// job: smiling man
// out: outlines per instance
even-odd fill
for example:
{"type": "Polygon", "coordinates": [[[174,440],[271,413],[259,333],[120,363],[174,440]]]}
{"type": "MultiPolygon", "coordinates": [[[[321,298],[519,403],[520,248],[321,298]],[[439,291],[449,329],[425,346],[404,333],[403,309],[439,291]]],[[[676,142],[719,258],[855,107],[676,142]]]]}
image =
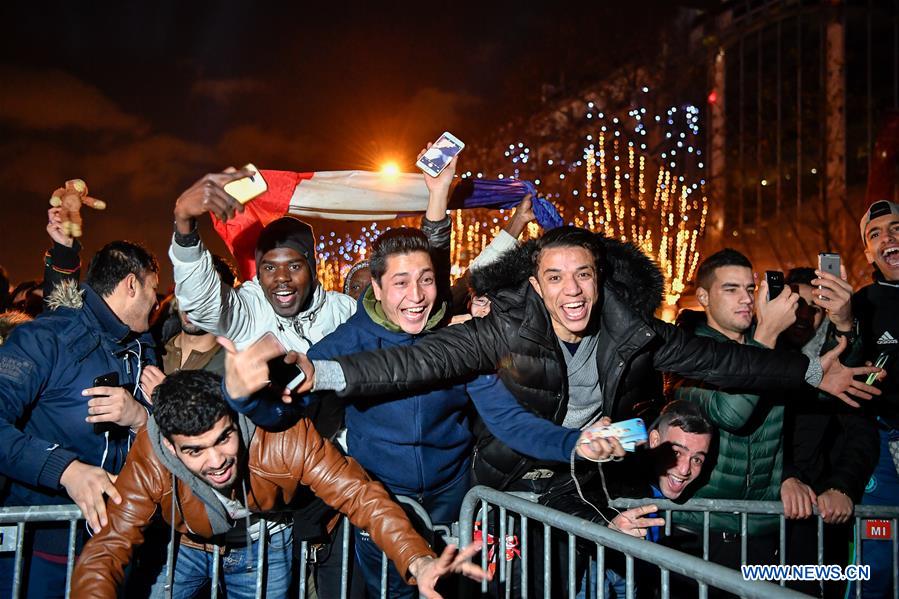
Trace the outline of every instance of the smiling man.
{"type": "MultiPolygon", "coordinates": [[[[857,315],[865,360],[875,362],[880,356],[886,356],[887,377],[879,383],[883,391],[882,399],[868,409],[876,416],[879,430],[880,458],[862,500],[862,504],[891,505],[899,504],[899,477],[891,453],[899,442],[899,338],[899,204],[884,200],[873,203],[865,212],[859,225],[867,260],[874,268],[873,283],[859,290],[852,298],[852,311],[857,315]]],[[[862,554],[864,562],[872,565],[872,579],[862,584],[863,597],[881,597],[889,592],[891,578],[892,554],[889,542],[874,539],[862,541],[862,554]]]]}
{"type": "Polygon", "coordinates": [[[175,232],[169,253],[173,265],[179,309],[189,317],[190,321],[203,330],[232,339],[238,347],[244,347],[267,331],[272,331],[288,350],[305,351],[352,315],[356,304],[349,296],[323,290],[317,281],[314,237],[311,226],[289,215],[273,221],[264,228],[256,244],[255,258],[257,273],[253,280],[245,281],[239,288],[232,288],[222,283],[216,273],[211,253],[202,245],[195,220],[209,210],[225,220],[244,208],[223,190],[227,182],[247,176],[247,172],[242,170],[231,173],[207,174],[179,197],[174,208],[175,232]]]}
{"type": "Polygon", "coordinates": [[[117,483],[122,497],[118,505],[110,505],[109,524],[87,544],[73,575],[73,597],[116,597],[134,548],[144,541],[144,531],[157,513],[178,535],[172,587],[174,598],[186,599],[199,595],[215,570],[213,560],[219,544],[224,551],[220,574],[227,597],[247,597],[255,594],[257,576],[262,576],[265,597],[285,597],[290,586],[292,531],[282,514],[302,489],[308,489],[348,517],[354,525],[365,529],[397,564],[407,585],[417,584],[423,596],[440,599],[434,587],[439,577],[456,571],[480,579],[485,574],[467,561],[476,548],[457,553],[450,546],[439,560],[414,529],[404,513],[379,483],[372,481],[355,460],[346,457],[320,435],[308,419],[302,419],[283,432],[266,432],[231,411],[224,396],[244,397],[268,385],[268,361],[279,355],[260,343],[238,353],[232,343],[222,340],[226,350],[225,379],[207,371],[180,371],[166,378],[154,391],[154,415],[138,437],[117,483]],[[261,546],[265,547],[265,573],[255,571],[261,546]]]}
{"type": "MultiPolygon", "coordinates": [[[[661,396],[660,372],[673,371],[714,384],[760,389],[799,387],[805,379],[844,396],[846,392],[866,397],[871,388],[851,378],[872,369],[847,369],[836,360],[839,350],[811,362],[804,356],[694,338],[652,316],[662,300],[662,274],[637,247],[575,227],[562,226],[516,249],[472,275],[476,293],[490,296],[491,314],[443,329],[413,345],[304,363],[308,377],[300,391],[336,390],[343,396],[380,396],[439,387],[447,380],[495,371],[520,404],[538,416],[569,428],[581,428],[607,415],[616,421],[636,416],[653,419],[659,408],[652,400],[661,396]]],[[[546,465],[514,450],[487,430],[479,430],[473,468],[476,481],[498,489],[536,492],[545,504],[587,518],[596,511],[577,496],[568,466],[546,465]]],[[[583,490],[601,494],[596,477],[583,490]]]]}

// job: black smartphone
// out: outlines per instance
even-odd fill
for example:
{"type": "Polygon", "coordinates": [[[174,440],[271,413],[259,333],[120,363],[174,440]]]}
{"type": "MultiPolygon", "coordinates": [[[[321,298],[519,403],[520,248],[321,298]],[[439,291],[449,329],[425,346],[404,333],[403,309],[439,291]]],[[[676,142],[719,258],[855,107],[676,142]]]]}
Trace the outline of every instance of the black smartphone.
{"type": "MultiPolygon", "coordinates": [[[[120,386],[118,372],[111,372],[94,378],[93,387],[116,387],[120,386]]],[[[103,434],[114,429],[115,424],[110,422],[93,423],[94,434],[103,434]]]]}
{"type": "Polygon", "coordinates": [[[765,275],[768,288],[768,300],[771,301],[781,294],[784,289],[784,274],[780,271],[766,271],[765,275]]]}
{"type": "Polygon", "coordinates": [[[268,361],[269,375],[269,379],[274,387],[281,389],[287,389],[291,391],[301,384],[305,378],[305,374],[297,364],[289,364],[284,362],[284,356],[279,356],[268,361]]]}

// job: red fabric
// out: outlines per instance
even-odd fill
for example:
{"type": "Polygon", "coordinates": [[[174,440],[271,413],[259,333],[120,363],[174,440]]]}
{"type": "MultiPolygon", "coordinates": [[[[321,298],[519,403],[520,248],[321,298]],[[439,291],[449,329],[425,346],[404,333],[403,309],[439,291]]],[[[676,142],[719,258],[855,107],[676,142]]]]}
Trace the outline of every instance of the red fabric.
{"type": "Polygon", "coordinates": [[[299,181],[313,178],[314,172],[301,173],[288,171],[260,170],[269,190],[245,204],[245,211],[227,222],[223,222],[212,215],[214,228],[229,248],[236,261],[242,280],[251,280],[255,275],[255,248],[257,240],[262,230],[266,225],[288,213],[289,202],[299,181]]]}

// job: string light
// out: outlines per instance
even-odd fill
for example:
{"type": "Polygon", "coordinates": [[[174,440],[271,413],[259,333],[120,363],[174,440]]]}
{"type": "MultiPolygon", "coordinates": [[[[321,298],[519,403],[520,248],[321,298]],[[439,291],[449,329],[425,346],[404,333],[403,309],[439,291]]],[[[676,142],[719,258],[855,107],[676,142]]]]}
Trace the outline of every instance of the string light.
{"type": "MultiPolygon", "coordinates": [[[[641,104],[615,111],[594,98],[583,102],[582,121],[572,121],[566,130],[554,132],[552,142],[533,145],[520,137],[495,148],[471,149],[466,157],[480,171],[460,173],[460,178],[528,179],[535,182],[541,192],[553,200],[565,222],[605,233],[609,237],[631,241],[658,264],[665,278],[664,302],[673,307],[695,275],[699,260],[698,246],[704,232],[708,210],[700,136],[700,108],[690,104],[662,107],[650,105],[654,98],[649,87],[637,87],[641,104]],[[574,160],[570,153],[578,142],[568,140],[583,140],[574,160]]],[[[371,242],[391,226],[419,227],[419,217],[407,217],[381,226],[373,222],[354,237],[345,235],[335,244],[334,234],[319,237],[319,280],[328,289],[340,289],[347,270],[357,261],[365,259],[371,242]]],[[[451,275],[454,280],[463,274],[469,264],[498,233],[512,211],[471,209],[451,212],[451,275]]],[[[540,235],[539,227],[531,222],[523,234],[524,240],[540,235]]]]}

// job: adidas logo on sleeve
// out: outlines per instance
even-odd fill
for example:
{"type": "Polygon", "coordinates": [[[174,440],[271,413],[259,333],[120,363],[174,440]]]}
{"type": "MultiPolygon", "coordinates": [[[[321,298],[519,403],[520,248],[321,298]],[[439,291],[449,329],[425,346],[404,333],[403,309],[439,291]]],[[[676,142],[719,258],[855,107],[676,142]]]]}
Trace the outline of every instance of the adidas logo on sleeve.
{"type": "Polygon", "coordinates": [[[877,341],[876,343],[879,345],[895,344],[899,343],[899,341],[891,335],[889,331],[885,331],[877,341]]]}

